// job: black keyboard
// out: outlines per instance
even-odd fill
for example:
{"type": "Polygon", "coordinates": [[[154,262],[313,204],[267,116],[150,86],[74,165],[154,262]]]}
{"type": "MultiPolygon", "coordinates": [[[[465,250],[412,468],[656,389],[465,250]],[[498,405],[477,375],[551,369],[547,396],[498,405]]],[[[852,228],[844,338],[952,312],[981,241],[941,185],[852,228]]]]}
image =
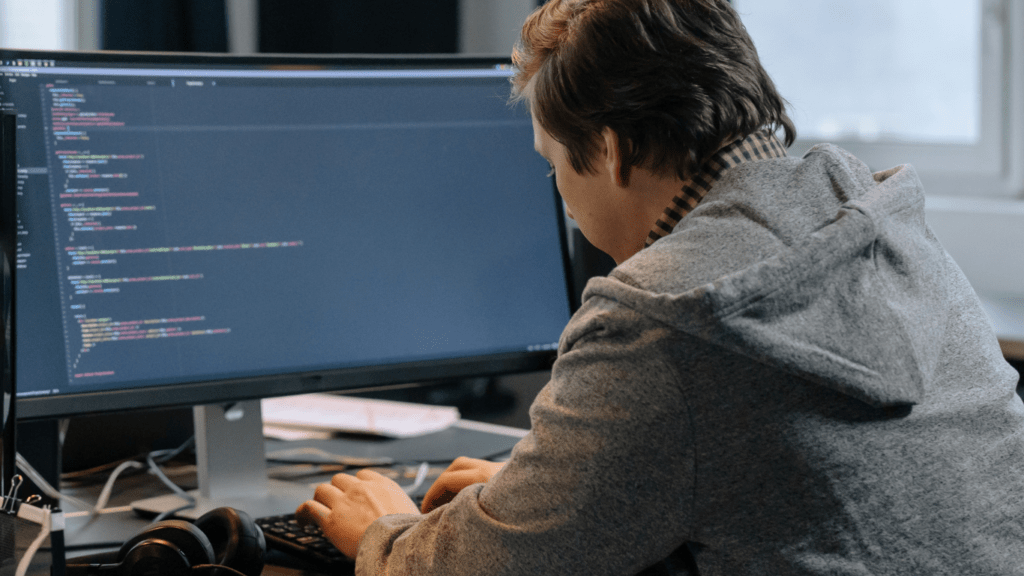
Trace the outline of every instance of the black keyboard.
{"type": "MultiPolygon", "coordinates": [[[[323,534],[319,527],[315,525],[302,526],[295,518],[295,513],[277,516],[258,518],[254,521],[261,528],[265,536],[267,547],[292,555],[302,561],[324,568],[341,565],[352,566],[353,561],[344,556],[323,534]]],[[[412,497],[417,507],[422,505],[423,495],[412,497]]]]}
{"type": "Polygon", "coordinates": [[[325,538],[318,526],[314,525],[301,526],[293,514],[259,518],[254,521],[263,530],[268,548],[282,551],[309,563],[322,567],[328,567],[341,564],[351,565],[352,561],[347,558],[332,544],[325,538]]]}

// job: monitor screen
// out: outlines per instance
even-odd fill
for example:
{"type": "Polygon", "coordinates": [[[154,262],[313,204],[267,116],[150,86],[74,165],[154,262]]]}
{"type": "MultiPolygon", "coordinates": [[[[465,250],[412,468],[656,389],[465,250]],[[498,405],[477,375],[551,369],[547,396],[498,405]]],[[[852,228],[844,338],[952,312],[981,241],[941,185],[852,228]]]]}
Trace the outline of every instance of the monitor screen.
{"type": "Polygon", "coordinates": [[[549,364],[571,310],[563,215],[543,160],[533,152],[529,110],[508,104],[511,64],[501,59],[445,57],[261,57],[0,51],[3,111],[17,115],[17,394],[19,418],[40,418],[148,407],[196,404],[543,368],[549,364]]]}

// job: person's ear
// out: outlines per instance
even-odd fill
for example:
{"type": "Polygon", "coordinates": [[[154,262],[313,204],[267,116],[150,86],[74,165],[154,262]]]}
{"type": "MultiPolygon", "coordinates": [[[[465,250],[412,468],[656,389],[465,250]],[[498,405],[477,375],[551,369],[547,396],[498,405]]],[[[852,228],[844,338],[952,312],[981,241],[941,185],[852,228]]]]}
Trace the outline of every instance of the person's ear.
{"type": "Polygon", "coordinates": [[[623,188],[626,184],[622,176],[622,161],[619,146],[619,137],[617,133],[609,127],[605,127],[602,132],[602,147],[601,152],[604,163],[613,184],[623,188]]]}

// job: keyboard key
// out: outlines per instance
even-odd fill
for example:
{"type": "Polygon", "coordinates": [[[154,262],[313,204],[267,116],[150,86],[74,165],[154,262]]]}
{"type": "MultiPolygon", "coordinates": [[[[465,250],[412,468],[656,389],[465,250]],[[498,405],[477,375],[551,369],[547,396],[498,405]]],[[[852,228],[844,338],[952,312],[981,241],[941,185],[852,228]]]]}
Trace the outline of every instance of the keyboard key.
{"type": "Polygon", "coordinates": [[[263,529],[268,548],[280,550],[308,563],[324,567],[329,567],[333,565],[351,565],[352,561],[347,558],[325,538],[319,528],[315,525],[301,526],[295,519],[293,514],[282,516],[259,518],[255,522],[263,529]]]}

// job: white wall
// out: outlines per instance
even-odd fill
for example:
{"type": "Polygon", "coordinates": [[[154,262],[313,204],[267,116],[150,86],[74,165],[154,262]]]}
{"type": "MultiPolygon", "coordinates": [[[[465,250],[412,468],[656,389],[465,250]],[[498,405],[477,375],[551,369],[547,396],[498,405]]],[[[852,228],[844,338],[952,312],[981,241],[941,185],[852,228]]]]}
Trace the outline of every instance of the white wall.
{"type": "Polygon", "coordinates": [[[77,6],[77,29],[78,35],[76,44],[78,50],[99,50],[101,46],[102,21],[101,10],[101,0],[66,0],[72,5],[77,6]]]}
{"type": "Polygon", "coordinates": [[[258,11],[257,0],[226,0],[229,51],[233,53],[248,54],[258,52],[258,11]]]}
{"type": "Polygon", "coordinates": [[[928,224],[943,245],[960,267],[978,294],[998,336],[1003,340],[1024,342],[1024,202],[1013,200],[943,197],[926,197],[926,211],[928,224]]]}
{"type": "Polygon", "coordinates": [[[460,51],[464,53],[479,54],[494,54],[509,55],[518,38],[522,25],[526,18],[537,6],[536,0],[460,0],[460,51]]]}

